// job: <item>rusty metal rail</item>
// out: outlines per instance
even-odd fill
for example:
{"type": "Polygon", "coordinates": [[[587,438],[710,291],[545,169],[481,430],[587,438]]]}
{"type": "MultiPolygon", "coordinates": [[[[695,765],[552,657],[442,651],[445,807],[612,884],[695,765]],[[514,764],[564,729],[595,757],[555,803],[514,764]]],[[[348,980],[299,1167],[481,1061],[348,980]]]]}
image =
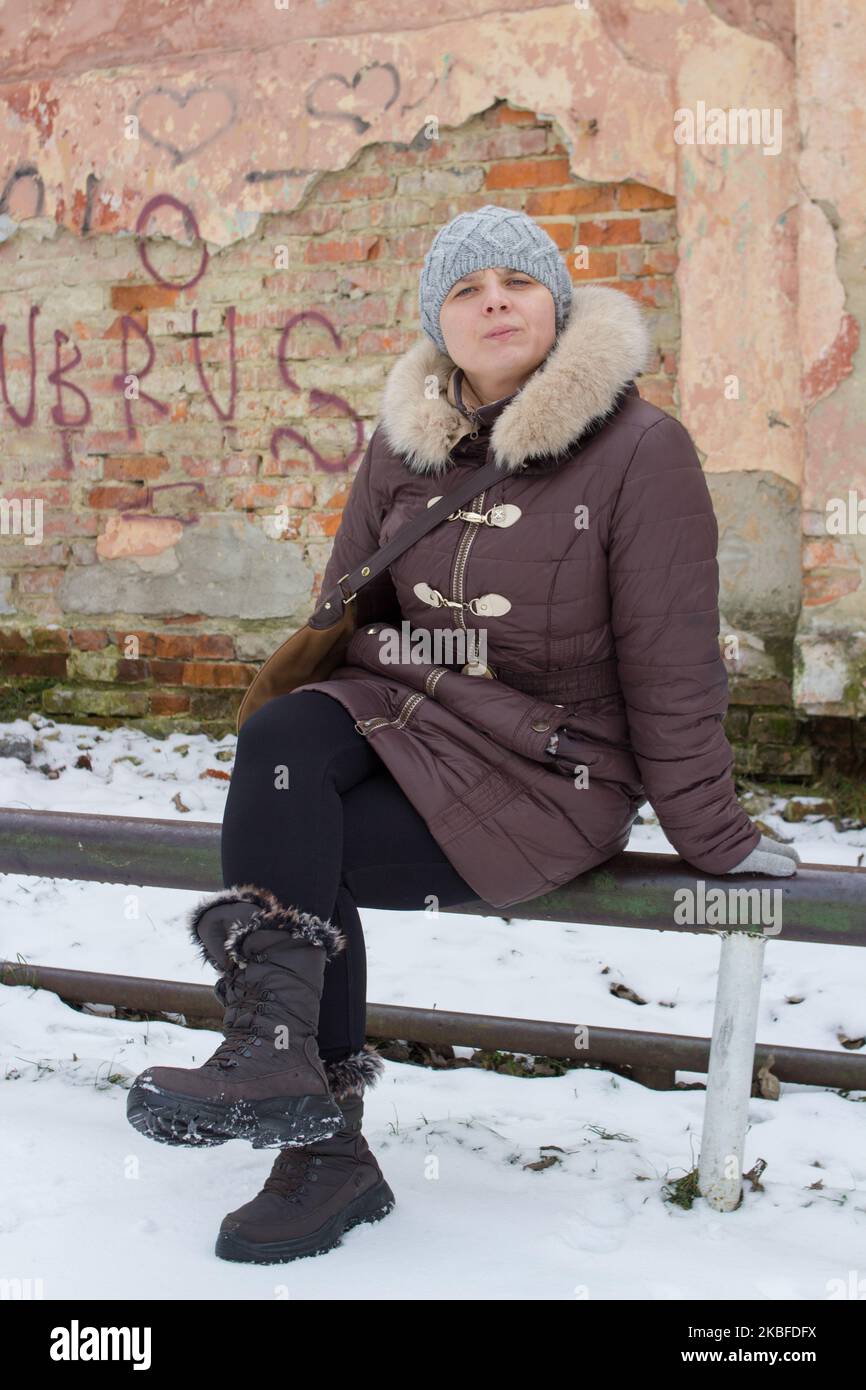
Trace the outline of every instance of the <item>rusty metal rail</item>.
{"type": "MultiPolygon", "coordinates": [[[[673,1089],[676,1071],[708,1072],[710,1040],[694,1036],[592,1026],[588,1031],[587,1048],[576,1054],[573,1023],[539,1021],[512,1017],[367,1003],[367,1032],[376,1038],[410,1040],[433,1047],[448,1044],[558,1058],[593,1066],[610,1065],[628,1070],[630,1078],[655,1089],[673,1089]]],[[[219,1030],[223,1018],[210,986],[149,978],[95,973],[0,960],[0,983],[52,990],[67,1001],[83,1004],[109,1004],[134,1011],[181,1015],[219,1030]]],[[[769,1065],[780,1081],[847,1089],[866,1089],[866,1056],[777,1045],[757,1045],[754,1056],[755,1069],[769,1065]]]]}
{"type": "MultiPolygon", "coordinates": [[[[675,922],[675,894],[684,889],[767,890],[777,895],[783,925],[776,940],[866,946],[866,868],[802,866],[793,878],[696,876],[681,860],[668,855],[623,853],[550,894],[501,910],[476,898],[440,911],[544,922],[579,923],[721,935],[722,947],[712,1039],[590,1026],[586,1031],[586,1047],[576,1048],[575,1031],[584,1025],[367,1004],[368,1034],[438,1045],[445,1043],[567,1058],[585,1065],[614,1065],[648,1086],[672,1087],[676,1069],[709,1073],[699,1180],[702,1193],[717,1210],[733,1210],[739,1203],[747,1108],[753,1074],[769,1063],[779,1080],[849,1089],[866,1089],[866,1055],[756,1044],[755,1031],[766,930],[733,922],[723,927],[675,922]]],[[[0,873],[218,892],[222,889],[218,824],[0,808],[0,873]]],[[[0,963],[0,982],[51,989],[74,1003],[104,1003],[145,1012],[173,1013],[219,1024],[209,986],[75,971],[8,961],[0,963]]]]}
{"type": "MultiPolygon", "coordinates": [[[[708,889],[756,886],[780,891],[784,921],[782,940],[866,946],[866,868],[802,866],[794,878],[778,879],[746,875],[726,878],[697,874],[672,855],[625,852],[557,890],[509,908],[496,908],[476,898],[439,911],[510,919],[619,926],[706,934],[714,928],[676,924],[672,916],[675,891],[703,881],[708,889]]],[[[34,876],[217,892],[223,889],[219,854],[220,825],[212,823],[0,808],[0,872],[34,876]]]]}

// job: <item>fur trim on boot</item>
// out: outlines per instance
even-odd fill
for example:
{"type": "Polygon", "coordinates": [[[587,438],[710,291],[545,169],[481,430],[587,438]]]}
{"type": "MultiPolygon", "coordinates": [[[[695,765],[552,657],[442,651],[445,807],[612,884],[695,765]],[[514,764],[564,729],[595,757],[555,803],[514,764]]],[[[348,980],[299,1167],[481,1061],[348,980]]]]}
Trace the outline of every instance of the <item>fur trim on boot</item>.
{"type": "Polygon", "coordinates": [[[354,1097],[363,1096],[366,1088],[375,1085],[384,1071],[384,1061],[376,1050],[368,1043],[361,1050],[345,1058],[332,1061],[325,1060],[324,1064],[332,1096],[338,1102],[354,1097]]]}
{"type": "Polygon", "coordinates": [[[338,1131],[343,1115],[332,1096],[315,1037],[327,961],[346,947],[346,938],[335,924],[281,902],[273,893],[254,884],[240,884],[210,898],[193,909],[189,922],[192,938],[206,960],[223,972],[213,991],[223,1007],[223,1039],[212,1056],[196,1068],[152,1067],[137,1077],[127,1097],[127,1116],[133,1127],[147,1136],[166,1143],[220,1143],[230,1138],[247,1138],[256,1148],[302,1146],[338,1131]]]}
{"type": "Polygon", "coordinates": [[[311,944],[324,946],[328,961],[346,947],[346,939],[338,926],[313,914],[302,912],[294,905],[285,905],[270,891],[253,884],[234,886],[199,903],[189,915],[188,930],[201,958],[219,971],[223,964],[213,956],[199,934],[199,926],[208,910],[229,907],[234,904],[253,904],[258,910],[254,913],[243,912],[226,932],[224,941],[226,956],[243,970],[248,963],[239,948],[244,939],[253,932],[261,929],[282,930],[311,944]]]}

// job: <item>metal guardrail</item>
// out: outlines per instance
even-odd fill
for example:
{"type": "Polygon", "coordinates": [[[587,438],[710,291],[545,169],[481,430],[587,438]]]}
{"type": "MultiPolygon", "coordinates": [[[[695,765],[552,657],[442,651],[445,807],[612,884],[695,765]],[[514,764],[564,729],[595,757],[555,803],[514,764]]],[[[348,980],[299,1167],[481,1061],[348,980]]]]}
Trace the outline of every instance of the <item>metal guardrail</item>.
{"type": "MultiPolygon", "coordinates": [[[[754,875],[719,877],[695,874],[677,857],[664,854],[624,852],[553,892],[508,908],[496,908],[477,898],[439,911],[514,919],[661,929],[705,934],[710,928],[676,924],[672,919],[672,898],[677,889],[693,887],[699,878],[710,888],[756,886],[780,891],[782,898],[785,940],[866,946],[866,870],[845,866],[801,866],[795,876],[783,880],[754,875]]],[[[220,860],[220,825],[214,823],[0,808],[0,872],[35,876],[218,892],[223,889],[220,860]]]]}
{"type": "MultiPolygon", "coordinates": [[[[720,935],[722,944],[712,1039],[589,1026],[584,1035],[588,1046],[576,1049],[575,1034],[583,1025],[367,1004],[367,1030],[377,1037],[503,1049],[624,1067],[634,1079],[655,1087],[673,1086],[675,1069],[708,1072],[699,1179],[701,1193],[716,1210],[732,1210],[740,1203],[746,1119],[754,1072],[770,1063],[779,1080],[866,1090],[866,1055],[755,1044],[766,929],[732,923],[724,927],[678,923],[673,918],[674,894],[702,883],[705,892],[761,889],[777,893],[783,925],[778,939],[866,946],[866,868],[801,866],[792,878],[695,876],[681,860],[662,854],[622,853],[556,891],[502,910],[477,899],[439,911],[523,920],[597,924],[720,935]]],[[[222,890],[219,824],[0,808],[0,873],[218,892],[222,890]]],[[[69,970],[9,961],[0,963],[0,982],[52,989],[65,999],[218,1020],[210,987],[69,970]]]]}

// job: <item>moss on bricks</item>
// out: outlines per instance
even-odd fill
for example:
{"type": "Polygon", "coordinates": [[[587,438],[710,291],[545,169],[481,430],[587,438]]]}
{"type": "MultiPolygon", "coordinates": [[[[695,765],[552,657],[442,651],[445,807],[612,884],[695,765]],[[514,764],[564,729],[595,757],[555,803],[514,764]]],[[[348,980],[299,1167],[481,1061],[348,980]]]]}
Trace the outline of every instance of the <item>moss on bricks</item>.
{"type": "Polygon", "coordinates": [[[15,685],[0,685],[0,722],[10,722],[18,718],[26,718],[30,712],[44,712],[46,695],[51,694],[57,678],[16,678],[15,685]]]}

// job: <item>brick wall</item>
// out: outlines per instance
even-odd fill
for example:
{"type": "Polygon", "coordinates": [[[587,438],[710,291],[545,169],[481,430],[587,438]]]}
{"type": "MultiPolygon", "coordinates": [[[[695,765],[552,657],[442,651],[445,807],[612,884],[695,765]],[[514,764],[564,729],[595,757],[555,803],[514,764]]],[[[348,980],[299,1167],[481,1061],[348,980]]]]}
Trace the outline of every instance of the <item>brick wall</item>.
{"type": "Polygon", "coordinates": [[[641,386],[642,395],[675,413],[678,329],[673,278],[676,260],[673,199],[639,184],[600,185],[575,182],[551,124],[499,103],[458,130],[411,148],[368,145],[348,169],[322,178],[294,214],[265,216],[249,239],[207,256],[187,212],[158,197],[143,238],[23,232],[0,247],[5,404],[0,435],[2,494],[8,504],[43,501],[42,542],[31,545],[22,533],[0,535],[0,718],[38,707],[70,719],[139,723],[154,731],[231,730],[240,700],[261,659],[311,611],[355,469],[375,421],[381,389],[390,365],[418,339],[417,286],[422,260],[436,230],[460,211],[490,202],[523,208],[543,225],[563,252],[575,280],[611,285],[636,296],[649,312],[658,349],[641,386]],[[187,245],[168,238],[185,220],[187,245]],[[585,247],[586,266],[573,259],[585,247]]]}
{"type": "MultiPolygon", "coordinates": [[[[550,123],[499,103],[458,130],[409,146],[367,145],[347,170],[322,177],[295,213],[266,216],[247,240],[208,255],[194,232],[195,209],[157,200],[141,241],[103,233],[82,238],[44,224],[0,245],[1,325],[0,497],[8,505],[43,502],[42,541],[31,545],[9,519],[0,538],[0,719],[35,709],[97,724],[134,723],[153,731],[233,732],[237,707],[260,662],[312,609],[349,488],[377,414],[381,388],[390,365],[418,339],[417,284],[422,260],[436,230],[460,211],[490,202],[523,208],[543,225],[563,252],[574,281],[608,284],[635,296],[649,312],[656,352],[640,385],[642,395],[675,415],[679,320],[673,276],[677,257],[674,199],[637,183],[579,183],[550,123]],[[133,374],[140,399],[126,400],[133,374]]],[[[741,774],[809,779],[829,766],[856,773],[866,758],[864,720],[805,717],[792,711],[790,681],[775,675],[756,680],[733,666],[727,729],[741,774]]]]}

